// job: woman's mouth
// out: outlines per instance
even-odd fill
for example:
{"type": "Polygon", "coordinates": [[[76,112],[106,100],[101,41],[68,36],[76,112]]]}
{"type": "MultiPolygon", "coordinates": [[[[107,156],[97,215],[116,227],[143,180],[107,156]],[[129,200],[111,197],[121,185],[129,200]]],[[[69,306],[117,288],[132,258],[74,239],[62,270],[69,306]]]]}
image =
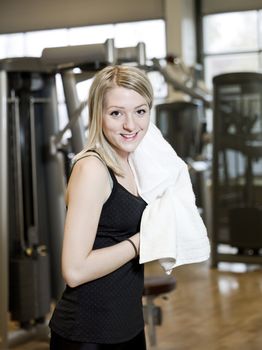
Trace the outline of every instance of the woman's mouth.
{"type": "Polygon", "coordinates": [[[136,137],[138,133],[139,132],[137,132],[133,133],[121,134],[121,135],[124,139],[126,141],[133,141],[136,137]]]}

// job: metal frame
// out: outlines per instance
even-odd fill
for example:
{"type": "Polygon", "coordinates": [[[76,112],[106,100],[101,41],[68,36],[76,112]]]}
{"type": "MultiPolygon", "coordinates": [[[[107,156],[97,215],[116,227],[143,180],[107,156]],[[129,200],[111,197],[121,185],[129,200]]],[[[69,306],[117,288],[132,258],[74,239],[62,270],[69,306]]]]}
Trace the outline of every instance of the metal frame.
{"type": "Polygon", "coordinates": [[[155,305],[154,300],[157,296],[155,295],[149,295],[145,297],[145,304],[143,308],[144,314],[145,322],[148,326],[148,335],[150,346],[156,346],[157,344],[156,325],[161,325],[162,313],[162,309],[158,306],[155,305]]]}
{"type": "Polygon", "coordinates": [[[0,89],[1,93],[0,100],[0,162],[1,166],[0,183],[0,349],[6,349],[8,340],[7,338],[8,330],[8,275],[9,271],[8,266],[8,164],[7,149],[8,151],[7,142],[7,75],[5,71],[0,71],[0,89]]]}
{"type": "MultiPolygon", "coordinates": [[[[75,74],[71,69],[70,71],[65,71],[61,73],[62,80],[66,103],[69,119],[73,119],[75,111],[80,107],[80,103],[77,92],[75,74]]],[[[72,135],[72,141],[73,151],[76,153],[80,152],[84,147],[86,141],[84,133],[84,126],[82,118],[78,118],[75,122],[71,129],[72,135]]]]}
{"type": "MultiPolygon", "coordinates": [[[[0,182],[0,350],[7,350],[17,345],[33,339],[41,339],[48,341],[49,328],[46,323],[42,324],[38,324],[29,330],[22,329],[11,331],[9,325],[9,238],[9,199],[10,193],[8,192],[9,184],[9,180],[8,137],[8,104],[14,104],[16,119],[16,134],[19,130],[19,112],[17,99],[13,96],[8,96],[8,74],[16,68],[21,71],[26,70],[30,71],[31,67],[26,60],[17,68],[17,61],[14,60],[7,65],[5,61],[1,62],[0,77],[0,163],[1,167],[0,182]]],[[[61,171],[60,160],[57,155],[50,155],[45,167],[46,174],[44,176],[52,180],[47,185],[47,196],[52,199],[55,193],[56,200],[51,200],[49,205],[51,226],[50,230],[56,233],[63,232],[65,212],[63,178],[61,171]]],[[[47,108],[44,119],[45,125],[45,143],[48,145],[50,135],[58,131],[57,102],[56,90],[54,86],[51,86],[51,99],[39,98],[31,98],[31,128],[34,129],[34,115],[33,104],[38,103],[47,103],[47,108]]],[[[58,269],[60,265],[60,257],[58,253],[60,250],[61,237],[57,237],[52,248],[54,259],[58,269]]],[[[60,295],[64,285],[62,278],[53,278],[54,292],[54,297],[60,295]]],[[[37,66],[37,62],[33,61],[36,66],[33,66],[32,70],[47,72],[43,67],[37,66]]],[[[36,196],[36,182],[34,182],[34,196],[36,196]]],[[[39,220],[35,216],[35,225],[39,220]]],[[[35,215],[37,215],[37,208],[35,207],[35,215]]],[[[53,76],[54,83],[56,78],[53,76]]],[[[15,175],[20,178],[19,174],[15,175]]]]}

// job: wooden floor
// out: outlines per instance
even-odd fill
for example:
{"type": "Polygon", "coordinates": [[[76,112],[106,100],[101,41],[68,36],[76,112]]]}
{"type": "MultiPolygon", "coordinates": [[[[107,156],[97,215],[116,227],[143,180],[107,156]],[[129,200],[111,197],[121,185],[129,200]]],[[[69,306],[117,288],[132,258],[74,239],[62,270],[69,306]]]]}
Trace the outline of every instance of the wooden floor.
{"type": "MultiPolygon", "coordinates": [[[[242,264],[220,264],[218,269],[210,269],[208,263],[203,263],[183,266],[176,269],[174,273],[177,280],[177,289],[169,294],[167,300],[160,297],[156,299],[155,303],[163,308],[163,325],[157,328],[157,336],[158,346],[150,349],[159,350],[262,350],[262,267],[256,266],[246,266],[242,264]]],[[[38,342],[34,341],[15,348],[17,350],[48,350],[47,342],[38,342]]],[[[146,266],[146,275],[164,274],[158,263],[153,263],[146,266]]]]}

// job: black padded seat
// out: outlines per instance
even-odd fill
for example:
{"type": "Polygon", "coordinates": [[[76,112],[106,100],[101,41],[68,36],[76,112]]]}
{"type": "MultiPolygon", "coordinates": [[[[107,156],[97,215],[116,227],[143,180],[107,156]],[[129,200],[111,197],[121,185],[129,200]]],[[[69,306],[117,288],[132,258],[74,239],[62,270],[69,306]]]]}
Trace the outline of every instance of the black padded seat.
{"type": "Polygon", "coordinates": [[[175,289],[176,287],[176,281],[175,277],[171,276],[152,276],[148,277],[145,277],[143,295],[146,296],[156,296],[162,294],[168,293],[175,289]]]}

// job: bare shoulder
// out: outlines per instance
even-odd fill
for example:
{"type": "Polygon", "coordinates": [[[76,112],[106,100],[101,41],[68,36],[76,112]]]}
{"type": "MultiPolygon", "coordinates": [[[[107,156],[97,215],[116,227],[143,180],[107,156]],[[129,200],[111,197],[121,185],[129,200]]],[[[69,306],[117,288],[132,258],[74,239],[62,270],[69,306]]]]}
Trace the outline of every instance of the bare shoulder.
{"type": "Polygon", "coordinates": [[[97,155],[90,153],[89,152],[88,156],[82,156],[84,157],[78,159],[75,164],[73,169],[72,174],[75,172],[86,172],[90,173],[91,172],[92,174],[97,173],[106,174],[107,172],[106,166],[101,159],[99,159],[97,155]]]}
{"type": "Polygon", "coordinates": [[[110,191],[110,185],[109,181],[108,170],[103,162],[96,156],[91,154],[78,159],[74,166],[69,180],[67,194],[69,195],[73,190],[83,191],[86,193],[96,191],[96,194],[107,197],[110,191]]]}

